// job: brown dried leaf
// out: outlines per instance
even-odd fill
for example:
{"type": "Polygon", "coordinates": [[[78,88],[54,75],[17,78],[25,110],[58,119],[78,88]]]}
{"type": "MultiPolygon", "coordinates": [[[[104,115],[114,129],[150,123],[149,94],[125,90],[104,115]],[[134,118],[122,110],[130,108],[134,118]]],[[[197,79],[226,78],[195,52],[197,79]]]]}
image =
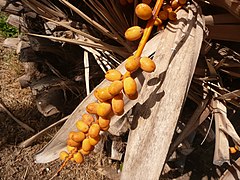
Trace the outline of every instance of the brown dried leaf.
{"type": "MultiPolygon", "coordinates": [[[[66,122],[53,138],[45,147],[36,154],[35,159],[37,163],[46,163],[54,160],[58,158],[59,155],[58,155],[61,150],[65,149],[66,145],[66,140],[69,132],[71,131],[75,131],[77,130],[75,125],[76,121],[80,118],[82,114],[86,112],[85,107],[90,103],[96,101],[96,100],[93,94],[94,90],[98,88],[105,87],[109,82],[105,79],[102,83],[97,86],[90,94],[90,95],[85,98],[74,111],[66,122]]],[[[151,39],[146,45],[143,51],[143,56],[149,56],[153,54],[156,50],[157,46],[155,45],[159,43],[162,38],[162,34],[160,33],[151,39]]],[[[118,135],[118,131],[119,127],[114,125],[118,123],[117,121],[122,117],[120,116],[113,116],[111,120],[111,126],[109,130],[111,134],[113,134],[118,135]]],[[[128,97],[124,99],[125,105],[124,109],[126,113],[127,112],[138,102],[138,99],[129,101],[128,97]]],[[[139,75],[136,79],[138,89],[138,93],[140,91],[142,84],[144,80],[144,77],[140,71],[137,71],[138,75],[139,75]]],[[[121,63],[117,69],[122,72],[123,75],[126,71],[124,65],[124,61],[123,63],[121,63]]]]}
{"type": "Polygon", "coordinates": [[[123,37],[120,37],[118,33],[111,32],[103,26],[99,24],[99,23],[95,21],[85,14],[80,10],[76,7],[74,6],[69,2],[65,0],[61,0],[59,1],[65,5],[65,6],[69,8],[76,13],[90,24],[100,31],[102,33],[108,37],[114,40],[115,40],[121,44],[126,47],[129,52],[132,52],[132,50],[129,46],[122,38],[123,37]]]}
{"type": "Polygon", "coordinates": [[[217,73],[213,65],[213,61],[212,63],[211,62],[213,59],[210,60],[210,63],[206,58],[206,62],[210,73],[210,76],[216,77],[217,75],[217,73]]]}
{"type": "Polygon", "coordinates": [[[54,19],[63,18],[64,18],[65,20],[66,16],[59,8],[58,9],[55,5],[48,1],[44,0],[40,1],[34,0],[22,0],[21,2],[25,5],[27,6],[34,11],[39,15],[41,15],[45,17],[54,19]]]}
{"type": "Polygon", "coordinates": [[[94,41],[87,41],[87,38],[86,40],[76,39],[72,39],[60,37],[49,36],[45,35],[41,35],[28,33],[28,35],[39,37],[45,38],[57,41],[70,43],[80,45],[86,46],[94,48],[96,48],[112,52],[114,52],[120,55],[125,56],[130,53],[124,51],[126,50],[120,47],[109,45],[102,44],[93,42],[94,41]]]}
{"type": "Polygon", "coordinates": [[[228,170],[225,171],[223,175],[218,179],[221,180],[233,180],[240,179],[240,158],[239,157],[236,161],[235,160],[229,168],[228,166],[228,170]]]}
{"type": "Polygon", "coordinates": [[[171,144],[169,152],[169,156],[176,150],[177,146],[193,132],[194,132],[201,123],[209,116],[211,112],[211,108],[209,105],[209,97],[207,97],[207,98],[201,101],[191,117],[188,122],[186,126],[183,130],[181,134],[179,134],[176,140],[171,144]]]}
{"type": "Polygon", "coordinates": [[[233,126],[230,121],[227,117],[227,109],[225,105],[220,101],[216,99],[212,101],[213,112],[215,120],[215,131],[216,135],[215,148],[213,164],[221,166],[224,162],[230,163],[229,148],[228,137],[229,135],[237,146],[240,146],[240,138],[238,134],[236,132],[233,126]]]}
{"type": "Polygon", "coordinates": [[[240,78],[240,73],[237,73],[240,71],[236,72],[229,70],[221,69],[219,70],[233,77],[240,78]]]}
{"type": "Polygon", "coordinates": [[[235,98],[239,98],[240,96],[240,89],[233,91],[222,95],[218,97],[217,98],[217,99],[222,100],[227,100],[228,101],[235,98]]]}
{"type": "Polygon", "coordinates": [[[214,155],[213,164],[220,166],[225,162],[230,163],[229,146],[228,140],[226,134],[219,128],[226,126],[226,121],[225,123],[226,118],[226,114],[227,110],[224,104],[222,103],[218,100],[212,100],[211,105],[213,109],[213,113],[215,121],[215,132],[216,136],[215,145],[214,155]]]}

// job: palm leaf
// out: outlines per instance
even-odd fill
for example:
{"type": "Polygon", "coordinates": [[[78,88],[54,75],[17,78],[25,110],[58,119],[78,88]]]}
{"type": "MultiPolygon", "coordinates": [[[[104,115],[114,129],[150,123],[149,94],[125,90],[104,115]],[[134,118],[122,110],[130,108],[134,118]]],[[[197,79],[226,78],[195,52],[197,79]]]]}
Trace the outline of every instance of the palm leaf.
{"type": "MultiPolygon", "coordinates": [[[[89,96],[85,98],[82,102],[71,115],[69,119],[50,142],[47,146],[46,146],[35,156],[36,162],[42,163],[51,161],[58,158],[58,152],[59,152],[66,147],[66,139],[68,135],[68,132],[72,130],[76,130],[75,123],[79,118],[85,111],[86,105],[90,103],[95,101],[92,91],[89,96]]],[[[181,50],[181,46],[176,46],[181,42],[185,42],[188,38],[190,34],[190,30],[183,23],[179,26],[187,31],[183,37],[181,33],[173,33],[176,29],[170,26],[166,31],[158,34],[151,40],[147,44],[143,52],[143,56],[149,56],[153,54],[156,50],[157,46],[155,45],[160,43],[165,45],[164,46],[170,50],[164,53],[160,50],[163,46],[157,47],[159,48],[155,55],[155,60],[159,59],[160,57],[164,59],[170,58],[175,56],[177,52],[181,50]],[[175,51],[173,52],[171,47],[175,47],[175,51]],[[173,36],[170,39],[170,34],[173,36]],[[165,39],[165,41],[162,40],[165,39]]],[[[148,85],[146,84],[151,78],[156,77],[161,73],[164,68],[168,67],[169,61],[167,64],[163,61],[155,73],[151,74],[151,75],[137,71],[135,74],[138,85],[138,92],[140,91],[145,92],[148,88],[151,92],[154,88],[149,89],[148,85]],[[143,89],[141,90],[142,85],[145,84],[143,89]],[[149,80],[145,80],[146,77],[149,80]]],[[[125,113],[129,110],[141,99],[141,102],[147,101],[145,100],[149,98],[148,96],[141,96],[141,98],[139,99],[131,101],[125,98],[125,113]]],[[[115,115],[111,120],[111,127],[108,131],[113,134],[117,134],[117,122],[120,117],[115,115]]],[[[193,46],[190,47],[198,47],[199,51],[201,44],[200,39],[195,41],[191,41],[188,43],[195,43],[199,45],[193,46]]],[[[195,65],[193,63],[192,65],[188,82],[193,74],[195,65]]],[[[96,88],[100,88],[105,86],[109,83],[105,80],[96,88]]],[[[118,68],[123,74],[125,71],[123,62],[118,68]]],[[[198,54],[197,52],[190,56],[194,55],[195,59],[195,64],[198,54]]],[[[149,94],[148,92],[143,94],[149,94]]],[[[189,87],[187,85],[187,90],[189,87]]],[[[198,37],[201,38],[201,36],[198,37]]]]}
{"type": "MultiPolygon", "coordinates": [[[[93,94],[94,90],[80,103],[80,104],[71,115],[64,125],[62,127],[57,133],[54,137],[42,150],[38,152],[36,156],[35,155],[36,162],[40,163],[44,163],[49,162],[58,158],[58,155],[61,150],[66,148],[66,139],[68,135],[68,132],[72,130],[76,130],[75,124],[76,122],[81,116],[85,111],[85,107],[90,103],[96,101],[96,100],[93,94]]],[[[149,56],[153,54],[156,50],[157,46],[152,46],[159,42],[162,37],[162,33],[160,33],[148,42],[143,52],[144,57],[145,56],[149,56]]],[[[125,113],[129,110],[136,104],[138,100],[130,101],[129,99],[125,98],[124,103],[125,101],[125,113]]],[[[114,124],[118,122],[119,116],[114,116],[111,120],[111,127],[108,131],[113,134],[117,134],[114,124]]],[[[141,88],[141,86],[143,79],[143,77],[141,72],[137,72],[139,73],[139,78],[137,79],[138,85],[138,92],[141,88]]],[[[104,87],[110,83],[106,80],[105,80],[95,88],[99,88],[104,87]]],[[[120,70],[123,74],[126,71],[124,66],[124,62],[122,63],[121,63],[117,69],[120,70]]]]}
{"type": "Polygon", "coordinates": [[[132,124],[132,130],[129,135],[123,169],[121,176],[122,179],[158,179],[160,175],[167,157],[168,150],[171,143],[180,112],[187,97],[187,95],[198,58],[203,38],[203,21],[201,16],[201,12],[195,4],[188,6],[188,13],[183,10],[178,11],[178,17],[185,20],[175,23],[169,23],[164,32],[164,36],[153,59],[160,64],[153,73],[145,77],[145,80],[140,94],[140,99],[142,100],[136,107],[132,124]],[[144,158],[137,158],[140,154],[144,154],[144,158]],[[138,170],[133,172],[130,167],[134,167],[138,170]],[[151,169],[154,171],[144,171],[147,169],[151,169]]]}
{"type": "Polygon", "coordinates": [[[100,49],[116,53],[120,55],[125,56],[125,57],[129,55],[129,53],[124,51],[125,50],[120,47],[116,47],[109,45],[105,46],[101,44],[92,42],[93,41],[89,41],[77,39],[70,39],[61,37],[57,37],[44,35],[40,35],[36,34],[28,33],[28,35],[45,38],[57,41],[70,43],[80,45],[82,45],[98,49],[100,49]]]}

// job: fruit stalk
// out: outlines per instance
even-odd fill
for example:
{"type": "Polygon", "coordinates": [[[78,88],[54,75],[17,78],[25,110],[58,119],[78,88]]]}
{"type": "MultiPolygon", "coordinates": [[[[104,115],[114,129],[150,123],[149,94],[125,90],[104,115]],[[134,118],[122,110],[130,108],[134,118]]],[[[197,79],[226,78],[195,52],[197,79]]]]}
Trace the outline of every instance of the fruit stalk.
{"type": "Polygon", "coordinates": [[[67,164],[70,159],[71,161],[71,157],[72,159],[75,152],[76,154],[77,150],[78,149],[73,149],[75,150],[72,150],[68,157],[67,157],[58,170],[56,174],[56,175],[60,175],[59,174],[66,165],[67,164]]]}
{"type": "Polygon", "coordinates": [[[146,42],[147,42],[152,30],[154,23],[155,19],[156,19],[161,7],[163,3],[163,0],[157,0],[157,1],[153,10],[153,15],[151,19],[149,19],[145,29],[142,37],[140,41],[139,45],[135,54],[134,55],[135,58],[139,58],[141,56],[143,49],[145,46],[146,42]]]}

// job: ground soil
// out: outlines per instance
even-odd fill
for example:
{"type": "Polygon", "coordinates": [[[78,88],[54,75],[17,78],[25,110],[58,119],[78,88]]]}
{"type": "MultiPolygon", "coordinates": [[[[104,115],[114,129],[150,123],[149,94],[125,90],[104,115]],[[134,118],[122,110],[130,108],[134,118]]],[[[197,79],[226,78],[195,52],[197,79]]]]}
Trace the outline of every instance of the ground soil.
{"type": "MultiPolygon", "coordinates": [[[[37,179],[46,180],[51,178],[56,172],[61,165],[61,161],[57,160],[53,162],[44,164],[35,164],[33,158],[34,154],[39,150],[50,140],[60,127],[59,126],[52,129],[41,138],[37,140],[34,144],[26,148],[19,148],[18,144],[35,134],[24,129],[19,125],[1,109],[0,110],[0,180],[23,179],[37,179]]],[[[2,47],[3,38],[0,38],[0,97],[10,111],[23,122],[27,124],[38,132],[61,118],[61,115],[46,118],[38,112],[33,97],[29,88],[21,89],[17,79],[24,74],[23,68],[16,55],[14,50],[8,49],[2,47]]],[[[103,154],[97,153],[99,154],[92,154],[85,158],[85,163],[81,164],[82,165],[72,163],[70,162],[65,169],[61,172],[60,176],[53,179],[85,179],[87,180],[92,179],[97,180],[108,179],[97,172],[98,168],[104,165],[105,167],[109,165],[109,159],[103,154]]]]}

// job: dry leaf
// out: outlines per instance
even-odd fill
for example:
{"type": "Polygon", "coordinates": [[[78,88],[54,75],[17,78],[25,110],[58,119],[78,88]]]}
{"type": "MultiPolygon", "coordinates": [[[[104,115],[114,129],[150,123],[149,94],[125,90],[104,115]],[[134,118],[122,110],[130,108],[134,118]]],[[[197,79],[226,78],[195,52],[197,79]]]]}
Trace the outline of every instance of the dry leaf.
{"type": "Polygon", "coordinates": [[[221,166],[224,162],[230,163],[228,137],[231,137],[234,142],[237,146],[240,146],[240,138],[230,121],[227,117],[227,109],[225,105],[220,101],[216,99],[212,101],[213,112],[215,119],[215,123],[216,129],[215,127],[216,139],[215,148],[213,164],[221,166]]]}
{"type": "Polygon", "coordinates": [[[211,105],[213,109],[213,113],[215,122],[215,135],[216,135],[214,155],[213,162],[213,164],[220,166],[225,162],[230,163],[229,146],[228,140],[226,134],[220,129],[226,126],[226,121],[225,123],[226,118],[226,114],[227,110],[225,105],[218,100],[212,100],[211,105]]]}
{"type": "MultiPolygon", "coordinates": [[[[71,115],[70,117],[63,126],[46,146],[36,154],[35,159],[37,163],[46,163],[54,160],[58,158],[59,154],[60,151],[66,148],[66,140],[70,131],[75,131],[77,130],[75,126],[76,121],[80,118],[83,113],[85,113],[85,107],[90,103],[96,101],[96,100],[93,94],[94,90],[80,103],[80,104],[71,115]]],[[[161,33],[153,37],[146,45],[144,49],[143,54],[145,56],[149,56],[153,54],[156,50],[157,46],[155,45],[159,43],[162,37],[161,33]]],[[[114,116],[111,120],[111,128],[109,129],[110,133],[117,135],[118,135],[119,131],[116,131],[120,128],[118,126],[114,126],[115,123],[118,124],[117,121],[122,117],[120,116],[114,116]]],[[[138,100],[129,101],[129,99],[125,98],[124,103],[125,101],[125,108],[124,106],[125,113],[127,112],[136,104],[138,100]]],[[[144,77],[140,71],[137,71],[138,75],[139,75],[136,79],[138,86],[138,92],[139,92],[141,88],[141,84],[143,83],[144,79],[144,77]]],[[[94,89],[104,87],[109,83],[106,79],[94,89]]],[[[124,65],[124,61],[118,68],[122,73],[123,75],[126,71],[124,65]]]]}
{"type": "Polygon", "coordinates": [[[140,95],[140,100],[136,107],[133,120],[132,129],[129,135],[123,169],[121,176],[121,180],[130,179],[158,179],[161,173],[168,151],[179,115],[187,94],[195,68],[202,42],[204,25],[200,13],[195,5],[188,6],[188,13],[182,9],[178,13],[178,18],[181,20],[176,23],[170,23],[164,31],[160,44],[153,60],[159,64],[154,72],[146,76],[140,95]],[[132,171],[133,166],[137,171],[132,171]],[[142,154],[141,158],[135,158],[142,154]],[[146,169],[151,169],[151,171],[146,171],[146,169]]]}
{"type": "Polygon", "coordinates": [[[240,179],[240,158],[239,158],[234,162],[233,162],[231,166],[227,168],[229,169],[225,171],[223,175],[218,179],[221,180],[233,180],[240,179]]]}

